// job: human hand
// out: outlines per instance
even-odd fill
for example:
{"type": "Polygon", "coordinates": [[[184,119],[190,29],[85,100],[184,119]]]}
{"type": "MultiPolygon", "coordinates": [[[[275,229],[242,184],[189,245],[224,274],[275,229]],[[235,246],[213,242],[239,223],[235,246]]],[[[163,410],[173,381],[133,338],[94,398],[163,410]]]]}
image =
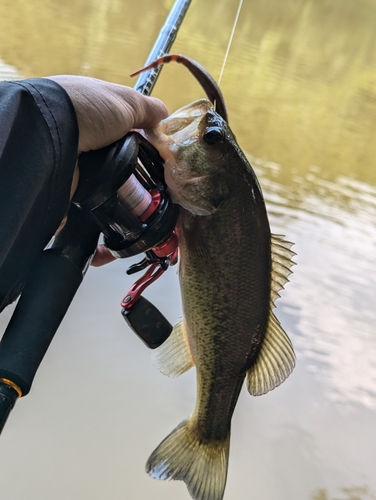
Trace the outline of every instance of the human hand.
{"type": "Polygon", "coordinates": [[[158,99],[145,96],[131,88],[84,76],[60,75],[48,77],[63,87],[68,94],[74,106],[77,116],[79,131],[79,139],[78,152],[100,149],[122,138],[133,128],[147,129],[155,126],[160,121],[168,116],[167,107],[158,99]]]}
{"type": "MultiPolygon", "coordinates": [[[[166,106],[158,99],[145,96],[131,88],[88,77],[67,75],[50,76],[48,78],[56,82],[66,90],[74,106],[78,120],[79,136],[78,153],[99,149],[108,145],[122,138],[132,129],[145,129],[152,128],[169,115],[166,106]]],[[[100,266],[115,259],[105,246],[99,245],[91,265],[100,266]]],[[[72,182],[71,198],[78,184],[79,173],[77,165],[72,182]]]]}

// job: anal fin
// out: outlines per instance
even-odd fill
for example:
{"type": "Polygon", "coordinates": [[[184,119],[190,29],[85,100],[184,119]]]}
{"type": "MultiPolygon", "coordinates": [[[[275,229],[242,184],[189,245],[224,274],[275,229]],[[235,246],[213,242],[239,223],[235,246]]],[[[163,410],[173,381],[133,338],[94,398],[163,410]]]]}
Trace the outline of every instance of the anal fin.
{"type": "Polygon", "coordinates": [[[153,351],[152,356],[153,362],[160,372],[172,378],[177,377],[194,366],[194,363],[190,348],[184,319],[182,319],[173,329],[167,340],[159,347],[153,351]]]}

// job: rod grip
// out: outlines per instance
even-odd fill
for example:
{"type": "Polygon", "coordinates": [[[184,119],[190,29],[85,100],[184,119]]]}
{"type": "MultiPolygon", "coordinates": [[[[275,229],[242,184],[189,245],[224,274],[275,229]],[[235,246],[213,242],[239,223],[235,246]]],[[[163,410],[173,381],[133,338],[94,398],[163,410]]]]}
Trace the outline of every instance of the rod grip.
{"type": "Polygon", "coordinates": [[[26,395],[29,391],[36,372],[83,278],[82,272],[68,259],[62,256],[56,250],[45,250],[39,259],[29,278],[21,297],[0,344],[0,378],[9,379],[20,387],[22,395],[26,395]]]}
{"type": "Polygon", "coordinates": [[[95,250],[100,232],[92,217],[73,205],[68,213],[68,219],[66,225],[56,238],[50,249],[43,251],[28,274],[26,283],[16,308],[0,343],[0,379],[8,379],[20,388],[23,396],[29,392],[36,372],[76,292],[82,281],[91,257],[95,250]]]}
{"type": "Polygon", "coordinates": [[[19,396],[17,390],[10,385],[1,381],[0,382],[0,434],[1,434],[9,415],[15,404],[15,403],[19,396]]]}

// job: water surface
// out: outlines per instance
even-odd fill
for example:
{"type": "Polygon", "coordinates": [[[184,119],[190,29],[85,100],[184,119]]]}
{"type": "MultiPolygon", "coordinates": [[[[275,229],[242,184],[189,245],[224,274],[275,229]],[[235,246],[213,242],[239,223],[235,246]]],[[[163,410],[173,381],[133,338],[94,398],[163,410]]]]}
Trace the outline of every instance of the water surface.
{"type": "MultiPolygon", "coordinates": [[[[372,0],[245,0],[221,85],[228,105],[231,126],[255,168],[264,192],[273,232],[287,235],[298,255],[291,280],[278,303],[277,316],[292,339],[297,355],[297,366],[291,377],[280,387],[264,397],[252,398],[243,390],[234,416],[229,473],[225,500],[375,500],[376,496],[376,139],[376,3],[372,0]]],[[[119,302],[131,282],[124,272],[130,262],[119,261],[102,269],[90,269],[38,373],[31,394],[17,404],[0,440],[0,492],[4,500],[65,499],[189,499],[184,484],[153,481],[144,473],[144,464],[152,449],[193,409],[195,394],[194,370],[173,381],[159,374],[150,363],[150,353],[128,329],[120,315],[119,302]]],[[[0,0],[0,74],[2,78],[34,77],[62,73],[83,74],[131,85],[129,73],[142,65],[172,2],[159,0],[65,0],[0,0]]],[[[197,60],[218,77],[238,3],[232,0],[193,1],[173,49],[197,60]]],[[[179,65],[169,65],[164,70],[153,94],[163,99],[171,111],[203,95],[198,85],[179,65]]],[[[172,269],[146,293],[173,323],[182,315],[177,277],[172,269]]],[[[0,317],[3,331],[12,311],[9,307],[0,317]]]]}

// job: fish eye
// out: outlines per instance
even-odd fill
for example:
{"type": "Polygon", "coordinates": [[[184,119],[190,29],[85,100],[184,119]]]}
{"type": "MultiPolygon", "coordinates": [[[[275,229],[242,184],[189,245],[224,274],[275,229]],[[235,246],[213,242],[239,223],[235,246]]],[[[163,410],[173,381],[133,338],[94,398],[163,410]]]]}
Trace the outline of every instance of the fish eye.
{"type": "Polygon", "coordinates": [[[206,131],[203,137],[204,141],[209,145],[213,145],[219,142],[223,137],[223,135],[221,129],[217,127],[211,127],[206,130],[206,131]]]}

